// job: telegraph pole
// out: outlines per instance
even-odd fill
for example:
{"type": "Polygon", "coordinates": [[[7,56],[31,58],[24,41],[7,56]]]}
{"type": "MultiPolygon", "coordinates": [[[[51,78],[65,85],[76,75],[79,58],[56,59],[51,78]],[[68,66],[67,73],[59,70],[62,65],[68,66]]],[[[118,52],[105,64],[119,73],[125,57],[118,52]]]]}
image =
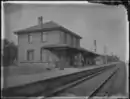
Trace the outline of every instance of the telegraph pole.
{"type": "Polygon", "coordinates": [[[105,60],[106,65],[107,63],[107,48],[105,44],[104,48],[105,60]]]}
{"type": "Polygon", "coordinates": [[[111,52],[111,62],[113,62],[113,52],[111,52]]]}
{"type": "Polygon", "coordinates": [[[96,40],[94,40],[94,50],[96,53],[97,45],[96,44],[96,40]]]}

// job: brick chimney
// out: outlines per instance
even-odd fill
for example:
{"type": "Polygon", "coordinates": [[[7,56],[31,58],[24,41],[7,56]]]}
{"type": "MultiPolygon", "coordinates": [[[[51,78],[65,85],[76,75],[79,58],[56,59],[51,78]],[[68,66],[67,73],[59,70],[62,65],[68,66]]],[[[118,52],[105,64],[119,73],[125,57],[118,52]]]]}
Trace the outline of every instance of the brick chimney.
{"type": "Polygon", "coordinates": [[[44,24],[43,23],[43,17],[41,16],[39,17],[38,18],[38,25],[44,24]]]}

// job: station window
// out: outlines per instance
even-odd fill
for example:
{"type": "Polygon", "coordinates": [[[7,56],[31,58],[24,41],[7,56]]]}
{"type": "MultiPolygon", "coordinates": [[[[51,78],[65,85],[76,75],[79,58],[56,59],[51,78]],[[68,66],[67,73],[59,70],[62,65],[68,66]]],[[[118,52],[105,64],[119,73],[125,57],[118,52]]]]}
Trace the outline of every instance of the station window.
{"type": "Polygon", "coordinates": [[[46,42],[47,40],[47,33],[46,32],[42,32],[41,35],[41,40],[42,42],[46,42]]]}
{"type": "Polygon", "coordinates": [[[49,52],[43,48],[41,48],[41,61],[46,62],[48,61],[49,57],[49,52]]]}
{"type": "Polygon", "coordinates": [[[32,35],[30,34],[28,34],[28,42],[31,43],[32,43],[32,35]]]}
{"type": "Polygon", "coordinates": [[[65,31],[64,36],[64,42],[66,45],[67,41],[67,33],[65,31]]]}
{"type": "Polygon", "coordinates": [[[27,53],[27,60],[30,61],[34,60],[34,50],[28,50],[27,53]]]}

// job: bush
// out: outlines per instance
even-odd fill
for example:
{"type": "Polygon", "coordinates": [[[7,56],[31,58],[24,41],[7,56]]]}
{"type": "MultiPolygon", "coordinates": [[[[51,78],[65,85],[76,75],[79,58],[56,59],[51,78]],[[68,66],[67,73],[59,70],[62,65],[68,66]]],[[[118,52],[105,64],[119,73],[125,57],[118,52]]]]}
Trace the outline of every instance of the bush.
{"type": "Polygon", "coordinates": [[[3,52],[1,56],[2,56],[2,65],[4,66],[8,66],[12,65],[17,58],[17,47],[14,43],[9,41],[6,39],[4,39],[2,43],[3,43],[3,50],[2,48],[3,52]]]}

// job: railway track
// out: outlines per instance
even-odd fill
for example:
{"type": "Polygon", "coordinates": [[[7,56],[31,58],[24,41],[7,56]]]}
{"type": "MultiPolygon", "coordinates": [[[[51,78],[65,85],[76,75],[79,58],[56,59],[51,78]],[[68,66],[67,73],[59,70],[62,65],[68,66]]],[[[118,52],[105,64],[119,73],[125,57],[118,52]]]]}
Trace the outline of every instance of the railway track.
{"type": "MultiPolygon", "coordinates": [[[[60,94],[66,90],[75,86],[81,83],[94,77],[106,71],[107,69],[108,68],[104,69],[98,72],[94,73],[91,75],[84,77],[73,82],[63,86],[59,88],[58,88],[48,95],[50,97],[51,95],[51,97],[55,96],[59,96],[57,95],[60,94]]],[[[110,68],[109,67],[109,69],[110,69],[110,68]]]]}
{"type": "MultiPolygon", "coordinates": [[[[78,84],[79,84],[84,81],[92,78],[95,76],[96,76],[107,70],[112,68],[116,66],[115,65],[111,65],[111,66],[102,67],[91,70],[85,71],[81,73],[71,75],[71,78],[70,76],[60,77],[54,79],[46,80],[48,81],[39,82],[39,84],[34,84],[26,86],[19,87],[15,88],[5,89],[2,94],[4,95],[2,96],[9,97],[33,97],[42,96],[46,98],[49,97],[57,96],[58,94],[63,92],[63,91],[68,89],[69,88],[76,86],[78,84]]],[[[92,93],[91,97],[93,95],[92,93]]]]}
{"type": "MultiPolygon", "coordinates": [[[[58,97],[58,96],[62,96],[63,95],[64,96],[64,95],[72,95],[73,96],[73,94],[70,94],[68,93],[68,94],[64,93],[66,90],[71,88],[104,72],[109,69],[107,68],[102,69],[101,71],[94,73],[92,75],[90,75],[77,80],[68,84],[60,87],[54,90],[52,93],[50,93],[49,95],[44,98],[47,99],[47,97],[58,97]]],[[[96,94],[97,90],[93,92],[89,98],[96,94]]],[[[99,89],[102,87],[98,88],[99,89]]],[[[102,84],[103,85],[104,83],[102,84]]],[[[110,69],[110,68],[109,68],[110,69]]],[[[114,72],[115,73],[115,72],[114,72]]],[[[112,76],[111,76],[112,77],[112,76]]],[[[110,78],[109,78],[110,79],[110,78]]]]}
{"type": "MultiPolygon", "coordinates": [[[[73,94],[69,93],[65,94],[67,93],[63,93],[67,91],[66,90],[71,88],[81,83],[94,77],[104,72],[106,72],[104,71],[108,69],[104,69],[104,70],[98,72],[91,75],[78,80],[71,83],[63,86],[59,88],[57,88],[54,92],[53,90],[53,94],[52,92],[48,97],[55,97],[62,96],[63,94],[63,98],[65,96],[70,96],[68,95],[73,96],[75,97],[73,94]]],[[[119,70],[117,69],[113,72],[112,73],[109,77],[105,79],[106,80],[102,82],[104,83],[100,83],[102,84],[96,88],[90,95],[88,98],[90,99],[91,97],[96,96],[96,94],[101,90],[99,89],[103,89],[102,88],[107,82],[107,81],[111,79],[114,74],[119,70]]],[[[45,98],[47,99],[47,97],[45,98]]]]}
{"type": "MultiPolygon", "coordinates": [[[[110,76],[103,81],[93,92],[92,91],[88,98],[89,99],[90,99],[98,94],[100,91],[111,78],[118,72],[119,68],[118,68],[113,72],[112,72],[110,76]]],[[[104,96],[107,96],[109,94],[105,93],[104,92],[104,96]]]]}

